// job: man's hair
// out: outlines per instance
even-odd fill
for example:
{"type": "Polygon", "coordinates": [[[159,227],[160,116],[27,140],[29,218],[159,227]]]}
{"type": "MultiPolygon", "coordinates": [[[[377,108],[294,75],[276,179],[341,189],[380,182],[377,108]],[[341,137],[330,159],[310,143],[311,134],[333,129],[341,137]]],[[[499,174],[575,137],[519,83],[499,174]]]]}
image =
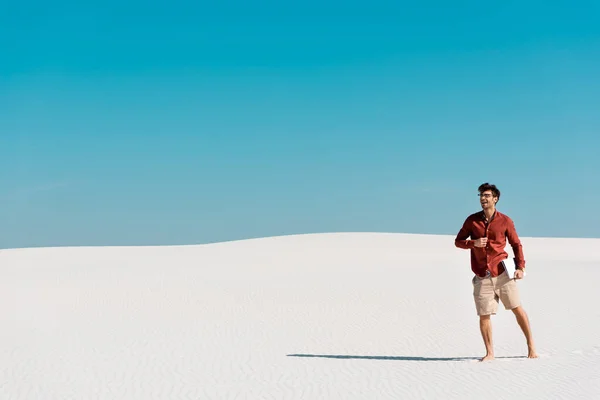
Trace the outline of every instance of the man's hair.
{"type": "Polygon", "coordinates": [[[486,182],[486,183],[481,184],[478,189],[478,190],[480,194],[488,190],[492,191],[493,195],[498,198],[499,201],[500,197],[500,190],[494,185],[486,182]]]}

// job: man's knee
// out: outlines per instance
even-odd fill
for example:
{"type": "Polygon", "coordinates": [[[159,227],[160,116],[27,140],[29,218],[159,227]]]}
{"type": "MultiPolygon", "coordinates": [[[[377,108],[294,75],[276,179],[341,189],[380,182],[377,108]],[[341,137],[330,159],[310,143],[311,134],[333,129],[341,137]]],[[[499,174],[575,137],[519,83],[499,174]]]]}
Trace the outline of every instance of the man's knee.
{"type": "Polygon", "coordinates": [[[517,306],[511,310],[517,318],[526,318],[527,316],[525,309],[521,306],[517,306]]]}
{"type": "Polygon", "coordinates": [[[523,313],[524,311],[522,307],[520,306],[518,306],[511,309],[511,310],[515,315],[519,315],[523,313]]]}

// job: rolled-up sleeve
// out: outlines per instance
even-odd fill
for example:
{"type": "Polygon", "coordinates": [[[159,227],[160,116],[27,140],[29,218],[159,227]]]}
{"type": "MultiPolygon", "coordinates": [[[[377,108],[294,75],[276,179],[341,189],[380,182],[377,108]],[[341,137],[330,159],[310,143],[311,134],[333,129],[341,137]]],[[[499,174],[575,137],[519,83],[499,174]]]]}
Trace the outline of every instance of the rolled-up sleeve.
{"type": "Polygon", "coordinates": [[[513,221],[509,218],[507,218],[507,223],[506,236],[515,256],[515,263],[517,268],[521,269],[525,269],[525,260],[522,245],[518,235],[513,221]]]}
{"type": "Polygon", "coordinates": [[[472,223],[468,217],[463,224],[463,225],[456,236],[455,241],[455,246],[459,248],[466,249],[474,249],[474,241],[468,239],[471,235],[470,223],[472,223]]]}

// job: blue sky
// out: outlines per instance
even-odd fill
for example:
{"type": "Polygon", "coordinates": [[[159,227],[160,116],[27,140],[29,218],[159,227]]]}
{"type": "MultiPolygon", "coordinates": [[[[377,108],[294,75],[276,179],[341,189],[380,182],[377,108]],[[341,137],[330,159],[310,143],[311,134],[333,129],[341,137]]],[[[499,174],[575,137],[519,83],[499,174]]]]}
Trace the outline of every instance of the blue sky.
{"type": "Polygon", "coordinates": [[[468,214],[478,210],[477,186],[485,181],[497,184],[503,192],[498,208],[513,217],[521,236],[600,237],[600,216],[594,210],[600,202],[600,23],[599,2],[503,2],[499,4],[480,2],[304,2],[299,6],[277,3],[220,2],[220,6],[189,3],[154,4],[106,1],[94,6],[59,0],[51,3],[2,4],[0,18],[0,248],[41,246],[190,244],[299,233],[361,231],[455,234],[468,214]]]}

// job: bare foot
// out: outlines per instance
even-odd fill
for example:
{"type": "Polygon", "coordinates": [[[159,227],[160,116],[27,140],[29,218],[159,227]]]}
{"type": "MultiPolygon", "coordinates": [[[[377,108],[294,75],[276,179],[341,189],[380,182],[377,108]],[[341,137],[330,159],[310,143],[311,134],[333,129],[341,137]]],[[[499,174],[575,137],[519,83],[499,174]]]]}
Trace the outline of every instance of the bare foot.
{"type": "Polygon", "coordinates": [[[479,361],[481,361],[481,362],[494,360],[494,355],[489,353],[479,361]]]}
{"type": "Polygon", "coordinates": [[[530,348],[529,349],[528,354],[528,358],[538,358],[538,356],[535,350],[536,349],[530,348]]]}

